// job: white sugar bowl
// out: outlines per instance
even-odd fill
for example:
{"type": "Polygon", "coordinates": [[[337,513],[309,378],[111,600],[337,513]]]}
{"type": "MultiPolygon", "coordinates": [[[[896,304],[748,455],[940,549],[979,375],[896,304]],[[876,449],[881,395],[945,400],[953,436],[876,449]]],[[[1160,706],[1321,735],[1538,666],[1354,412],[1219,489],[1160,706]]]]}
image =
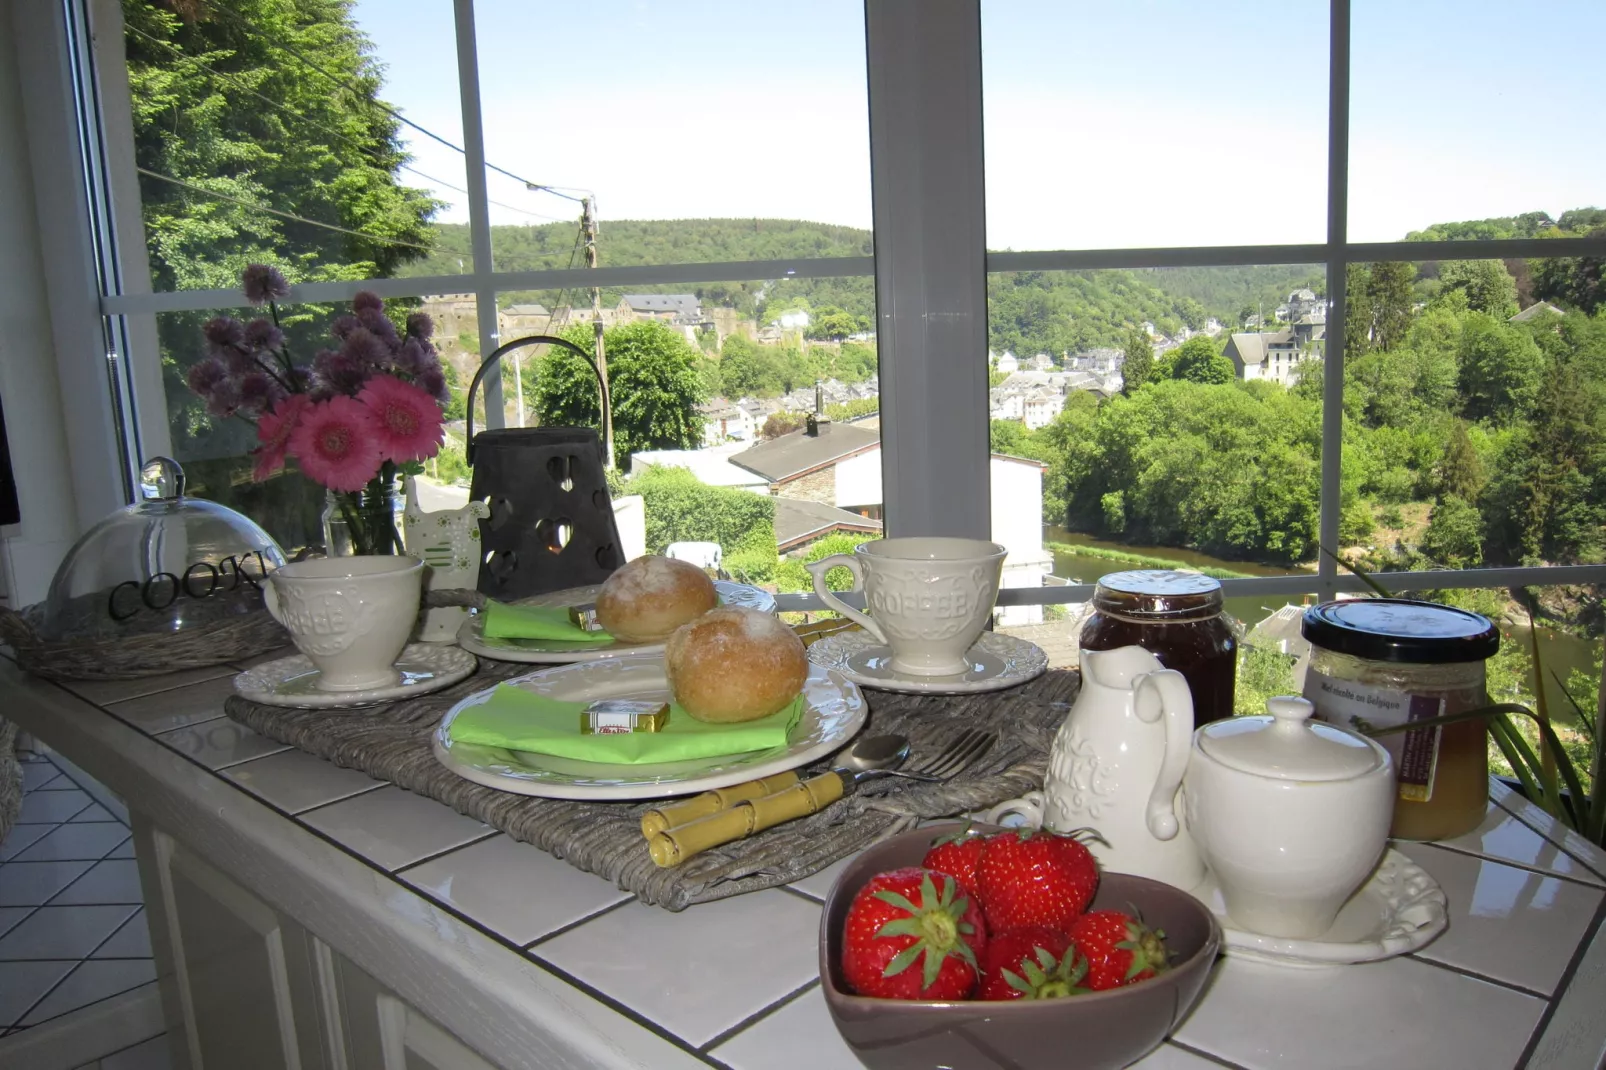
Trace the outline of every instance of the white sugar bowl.
{"type": "Polygon", "coordinates": [[[1270,715],[1235,717],[1206,724],[1195,731],[1183,787],[1189,831],[1221,891],[1229,918],[1240,928],[1274,937],[1318,938],[1330,928],[1344,902],[1366,881],[1385,850],[1396,791],[1389,753],[1375,741],[1339,727],[1309,720],[1314,706],[1302,697],[1284,696],[1268,700],[1270,715]]]}

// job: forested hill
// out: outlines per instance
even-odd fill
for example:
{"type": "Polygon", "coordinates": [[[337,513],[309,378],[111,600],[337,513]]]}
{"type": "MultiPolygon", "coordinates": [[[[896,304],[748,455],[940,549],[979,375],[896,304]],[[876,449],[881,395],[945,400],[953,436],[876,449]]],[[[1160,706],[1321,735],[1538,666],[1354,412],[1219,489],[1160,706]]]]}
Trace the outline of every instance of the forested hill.
{"type": "MultiPolygon", "coordinates": [[[[990,276],[991,348],[1022,353],[1073,351],[1101,345],[1119,345],[1127,327],[1147,320],[1168,333],[1184,325],[1198,329],[1209,316],[1235,325],[1245,308],[1270,310],[1298,286],[1320,287],[1320,270],[1309,266],[1001,273],[990,276]]],[[[599,233],[599,260],[604,266],[766,260],[794,257],[855,257],[873,254],[870,231],[801,221],[770,219],[604,221],[599,233]]],[[[706,304],[733,307],[745,316],[759,316],[806,302],[809,307],[837,306],[857,316],[874,317],[874,288],[870,277],[738,281],[690,286],[706,304]]],[[[492,227],[493,253],[499,271],[560,269],[583,262],[576,243],[576,223],[492,227]]],[[[406,275],[453,274],[471,257],[468,227],[441,223],[434,253],[403,268],[406,275]]],[[[503,293],[502,302],[536,300],[551,304],[561,296],[556,292],[503,293]]],[[[683,286],[631,287],[645,291],[685,290],[683,286]]],[[[604,302],[617,301],[620,288],[605,289],[604,302]]]]}

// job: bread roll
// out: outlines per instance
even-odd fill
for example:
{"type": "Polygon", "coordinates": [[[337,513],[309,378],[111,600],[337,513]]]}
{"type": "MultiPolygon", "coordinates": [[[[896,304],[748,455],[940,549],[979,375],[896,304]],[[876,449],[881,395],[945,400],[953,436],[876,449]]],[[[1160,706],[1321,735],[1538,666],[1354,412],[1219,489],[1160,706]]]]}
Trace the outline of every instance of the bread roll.
{"type": "Polygon", "coordinates": [[[618,639],[628,642],[653,642],[665,639],[679,626],[700,616],[715,606],[718,600],[714,584],[703,571],[690,563],[658,556],[644,556],[628,562],[613,573],[602,586],[595,600],[597,617],[604,629],[618,639]]]}
{"type": "Polygon", "coordinates": [[[667,643],[665,660],[667,674],[675,699],[686,712],[700,721],[726,723],[754,720],[781,710],[800,692],[809,670],[803,642],[774,615],[743,607],[720,607],[677,629],[667,643]]]}

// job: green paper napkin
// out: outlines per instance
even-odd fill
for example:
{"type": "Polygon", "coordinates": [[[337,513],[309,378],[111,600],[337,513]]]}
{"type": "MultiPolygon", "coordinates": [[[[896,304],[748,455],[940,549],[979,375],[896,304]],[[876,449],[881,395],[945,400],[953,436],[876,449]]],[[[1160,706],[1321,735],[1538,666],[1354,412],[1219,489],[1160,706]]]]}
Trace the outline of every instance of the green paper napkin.
{"type": "Polygon", "coordinates": [[[568,606],[550,606],[513,605],[487,600],[483,613],[483,634],[488,638],[542,639],[575,642],[612,642],[615,638],[604,631],[586,631],[573,624],[568,615],[568,606]]]}
{"type": "Polygon", "coordinates": [[[782,747],[788,743],[790,729],[803,711],[803,695],[797,696],[789,706],[764,718],[739,724],[710,724],[699,721],[674,704],[666,728],[656,733],[583,734],[580,730],[580,714],[589,703],[556,700],[505,684],[497,686],[490,701],[464,709],[451,723],[448,733],[452,741],[546,754],[577,760],[613,764],[646,764],[731,755],[782,747]]]}

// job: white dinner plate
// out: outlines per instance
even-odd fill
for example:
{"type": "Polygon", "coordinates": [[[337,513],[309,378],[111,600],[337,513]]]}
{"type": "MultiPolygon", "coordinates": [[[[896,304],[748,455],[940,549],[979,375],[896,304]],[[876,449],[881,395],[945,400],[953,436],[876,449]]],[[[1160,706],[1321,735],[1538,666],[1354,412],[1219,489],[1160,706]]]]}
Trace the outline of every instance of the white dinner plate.
{"type": "Polygon", "coordinates": [[[864,630],[854,629],[829,634],[808,646],[810,662],[836,671],[862,686],[903,693],[956,694],[994,691],[1022,684],[1045,672],[1048,661],[1046,653],[1032,642],[1002,633],[984,631],[966,654],[969,667],[965,673],[939,676],[916,676],[897,673],[891,666],[892,650],[864,630]]]}
{"type": "Polygon", "coordinates": [[[1314,939],[1297,939],[1266,936],[1240,929],[1226,915],[1224,901],[1212,875],[1190,892],[1216,914],[1224,932],[1222,948],[1225,954],[1286,967],[1317,968],[1377,961],[1420,950],[1448,927],[1446,894],[1434,878],[1401,853],[1390,847],[1366,884],[1347,901],[1328,932],[1314,939]]]}
{"type": "MultiPolygon", "coordinates": [[[[449,738],[449,725],[462,710],[489,701],[494,688],[469,696],[450,708],[431,738],[435,755],[448,769],[476,783],[519,794],[568,799],[605,800],[656,799],[711,790],[796,768],[841,749],[863,726],[868,712],[860,689],[840,675],[811,664],[803,690],[805,706],[784,747],[757,752],[648,765],[603,764],[453,741],[449,738]]],[[[661,655],[634,654],[555,667],[505,682],[565,702],[607,698],[668,700],[669,692],[661,655]]]]}
{"type": "MultiPolygon", "coordinates": [[[[484,635],[482,614],[472,613],[460,627],[457,640],[461,647],[481,656],[503,661],[539,664],[563,664],[594,661],[634,654],[661,653],[665,643],[630,643],[616,640],[604,643],[533,639],[488,638],[484,635]]],[[[714,581],[720,605],[741,606],[767,612],[775,611],[776,601],[772,594],[754,586],[726,581],[714,581]]],[[[543,594],[519,600],[516,604],[538,606],[570,606],[594,601],[601,585],[592,585],[543,594]]]]}

